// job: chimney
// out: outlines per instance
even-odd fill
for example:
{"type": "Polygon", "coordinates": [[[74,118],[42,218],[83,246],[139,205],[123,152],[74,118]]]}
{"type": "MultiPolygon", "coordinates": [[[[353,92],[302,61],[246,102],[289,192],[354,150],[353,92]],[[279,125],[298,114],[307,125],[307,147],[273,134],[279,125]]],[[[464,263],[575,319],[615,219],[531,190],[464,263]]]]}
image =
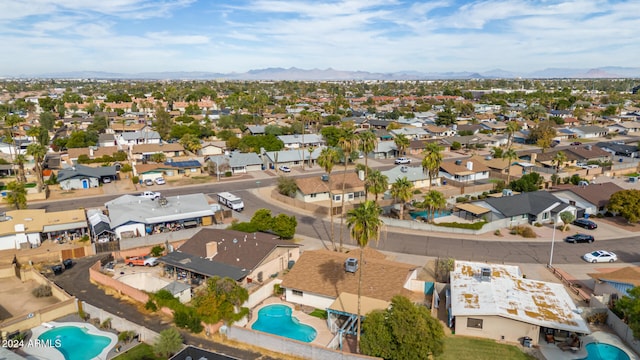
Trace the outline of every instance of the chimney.
{"type": "Polygon", "coordinates": [[[206,244],[206,258],[212,258],[216,256],[218,252],[217,245],[218,245],[216,241],[212,241],[207,243],[206,244]]]}
{"type": "Polygon", "coordinates": [[[537,153],[531,153],[530,158],[531,163],[535,165],[537,158],[537,153]]]}
{"type": "Polygon", "coordinates": [[[359,180],[364,181],[365,179],[365,174],[364,170],[359,170],[358,172],[358,176],[359,180]]]}
{"type": "Polygon", "coordinates": [[[473,162],[471,161],[467,161],[466,166],[467,169],[471,171],[473,170],[473,162]]]}

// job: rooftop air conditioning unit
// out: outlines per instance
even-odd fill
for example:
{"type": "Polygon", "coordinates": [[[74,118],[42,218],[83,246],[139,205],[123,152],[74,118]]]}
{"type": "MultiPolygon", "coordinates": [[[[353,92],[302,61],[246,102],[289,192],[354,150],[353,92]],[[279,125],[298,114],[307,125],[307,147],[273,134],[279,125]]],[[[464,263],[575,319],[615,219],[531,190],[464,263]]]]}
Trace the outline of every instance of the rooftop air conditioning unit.
{"type": "Polygon", "coordinates": [[[345,262],[345,270],[346,272],[355,273],[358,269],[358,260],[355,258],[347,258],[345,262]]]}
{"type": "Polygon", "coordinates": [[[321,175],[321,180],[325,182],[328,182],[329,180],[329,176],[328,174],[325,174],[321,175]]]}
{"type": "Polygon", "coordinates": [[[491,268],[482,268],[481,271],[481,280],[484,281],[490,281],[491,279],[491,268]]]}
{"type": "Polygon", "coordinates": [[[456,160],[455,163],[457,165],[461,165],[462,164],[462,160],[456,160]]]}
{"type": "Polygon", "coordinates": [[[408,172],[408,167],[406,166],[402,166],[400,170],[402,170],[400,171],[404,173],[408,172]]]}

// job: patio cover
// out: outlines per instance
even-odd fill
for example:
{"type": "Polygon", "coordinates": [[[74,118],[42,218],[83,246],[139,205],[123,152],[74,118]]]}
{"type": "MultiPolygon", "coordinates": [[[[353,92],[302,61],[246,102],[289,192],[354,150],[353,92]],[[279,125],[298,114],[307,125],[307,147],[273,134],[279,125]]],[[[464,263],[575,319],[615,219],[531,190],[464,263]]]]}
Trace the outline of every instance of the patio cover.
{"type": "MultiPolygon", "coordinates": [[[[357,295],[344,292],[343,291],[335,301],[330,305],[329,310],[331,310],[343,313],[353,314],[357,315],[357,295]]],[[[367,314],[372,311],[377,310],[385,310],[390,306],[390,302],[363,296],[361,298],[361,315],[367,314]]]]}
{"type": "Polygon", "coordinates": [[[461,210],[471,213],[475,215],[480,215],[491,212],[490,211],[490,210],[486,208],[476,205],[463,203],[461,204],[456,204],[455,207],[461,210]]]}

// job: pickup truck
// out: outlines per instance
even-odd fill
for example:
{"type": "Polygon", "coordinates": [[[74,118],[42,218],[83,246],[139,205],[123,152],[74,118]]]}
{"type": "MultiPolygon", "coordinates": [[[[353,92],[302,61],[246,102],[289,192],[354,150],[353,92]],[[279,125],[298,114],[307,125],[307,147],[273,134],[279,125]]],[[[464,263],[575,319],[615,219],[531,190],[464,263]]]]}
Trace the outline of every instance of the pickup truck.
{"type": "Polygon", "coordinates": [[[131,256],[125,258],[125,265],[132,266],[154,266],[158,265],[158,260],[156,257],[148,256],[131,256]]]}
{"type": "Polygon", "coordinates": [[[139,195],[139,196],[153,200],[157,199],[161,197],[161,193],[160,192],[148,191],[144,191],[143,193],[139,195]]]}
{"type": "Polygon", "coordinates": [[[399,158],[398,157],[395,161],[395,164],[407,164],[411,163],[411,159],[403,157],[399,158]]]}

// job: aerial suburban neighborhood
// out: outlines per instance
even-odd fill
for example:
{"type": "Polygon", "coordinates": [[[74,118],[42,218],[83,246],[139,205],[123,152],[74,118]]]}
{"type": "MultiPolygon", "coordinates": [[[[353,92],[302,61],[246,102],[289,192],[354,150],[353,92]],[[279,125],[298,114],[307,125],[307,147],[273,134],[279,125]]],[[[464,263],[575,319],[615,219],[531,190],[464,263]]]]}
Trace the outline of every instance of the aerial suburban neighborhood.
{"type": "Polygon", "coordinates": [[[3,343],[0,359],[466,359],[458,351],[491,351],[477,359],[591,359],[599,351],[602,359],[640,359],[640,252],[640,98],[636,81],[625,79],[596,80],[557,79],[386,81],[176,81],[81,79],[1,79],[0,84],[0,207],[0,331],[3,343]],[[66,336],[78,338],[86,353],[70,357],[74,345],[58,342],[66,336]]]}

